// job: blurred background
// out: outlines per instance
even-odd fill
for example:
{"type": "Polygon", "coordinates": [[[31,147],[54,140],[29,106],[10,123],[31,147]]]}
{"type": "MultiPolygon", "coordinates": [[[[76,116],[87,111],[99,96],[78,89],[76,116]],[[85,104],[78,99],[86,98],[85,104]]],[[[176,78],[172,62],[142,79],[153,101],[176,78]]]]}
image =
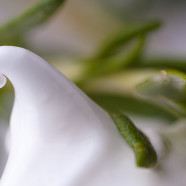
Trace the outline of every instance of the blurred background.
{"type": "MultiPolygon", "coordinates": [[[[26,39],[31,47],[35,50],[39,50],[43,52],[79,55],[86,55],[93,52],[100,43],[109,35],[128,21],[140,20],[152,18],[159,19],[163,24],[162,28],[151,35],[146,49],[150,55],[171,55],[186,56],[186,39],[185,34],[186,26],[185,22],[186,10],[185,12],[186,2],[182,0],[175,1],[171,0],[165,0],[163,1],[159,0],[155,1],[149,0],[114,0],[81,0],[77,1],[73,0],[68,0],[45,24],[34,29],[29,33],[26,39]]],[[[18,0],[14,1],[8,0],[2,0],[0,8],[0,21],[1,25],[19,15],[36,4],[39,0],[18,0]]]]}
{"type": "MultiPolygon", "coordinates": [[[[149,0],[70,0],[58,4],[56,9],[52,10],[55,6],[51,3],[47,8],[43,8],[47,2],[52,2],[52,0],[1,0],[0,5],[0,45],[12,45],[24,47],[36,53],[48,61],[72,80],[92,98],[99,104],[109,108],[122,110],[124,112],[129,114],[137,124],[151,121],[149,127],[160,128],[166,124],[171,123],[177,120],[181,117],[185,117],[185,104],[178,104],[179,108],[171,105],[167,101],[168,97],[174,104],[176,99],[171,96],[166,94],[158,84],[161,90],[155,95],[155,98],[148,95],[148,99],[143,95],[136,94],[136,85],[155,75],[162,75],[160,71],[167,68],[182,71],[183,74],[186,70],[186,1],[182,0],[159,0],[155,1],[149,0]],[[161,101],[156,97],[160,92],[166,100],[161,101]],[[158,119],[158,125],[152,124],[158,119]],[[33,24],[38,21],[38,24],[33,24]]],[[[12,86],[9,82],[6,87],[1,90],[0,95],[0,107],[2,142],[5,138],[8,126],[9,117],[13,102],[14,95],[12,86]]],[[[1,172],[3,170],[7,155],[3,142],[0,153],[2,165],[0,164],[1,172]]],[[[171,78],[182,81],[180,73],[172,73],[171,78]]],[[[175,90],[180,93],[171,82],[168,86],[168,90],[175,90]]],[[[54,4],[59,1],[53,0],[54,4]]],[[[148,86],[145,90],[149,91],[148,86]]]]}

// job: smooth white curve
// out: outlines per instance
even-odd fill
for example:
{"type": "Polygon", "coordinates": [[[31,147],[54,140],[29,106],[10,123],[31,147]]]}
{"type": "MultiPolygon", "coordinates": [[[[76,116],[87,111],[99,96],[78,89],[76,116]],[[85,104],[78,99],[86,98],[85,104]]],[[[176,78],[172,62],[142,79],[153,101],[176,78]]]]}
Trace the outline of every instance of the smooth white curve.
{"type": "Polygon", "coordinates": [[[0,73],[5,75],[13,84],[15,91],[15,99],[14,106],[11,117],[11,127],[10,131],[11,141],[10,155],[0,183],[0,186],[125,186],[164,186],[169,183],[169,186],[172,186],[171,173],[165,175],[169,178],[168,182],[160,175],[158,170],[154,169],[140,169],[135,166],[133,153],[122,138],[108,114],[93,102],[77,87],[62,74],[37,55],[23,48],[7,46],[2,46],[0,49],[0,73]]]}

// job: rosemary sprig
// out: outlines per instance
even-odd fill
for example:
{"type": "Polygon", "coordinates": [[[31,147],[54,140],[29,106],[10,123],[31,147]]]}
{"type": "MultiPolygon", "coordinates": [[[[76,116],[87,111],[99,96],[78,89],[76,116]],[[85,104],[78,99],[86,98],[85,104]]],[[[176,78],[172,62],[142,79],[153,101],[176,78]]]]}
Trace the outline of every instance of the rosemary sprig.
{"type": "Polygon", "coordinates": [[[12,20],[5,24],[0,27],[0,44],[3,45],[19,45],[24,36],[26,32],[39,25],[40,25],[50,18],[63,3],[66,0],[43,0],[30,9],[12,20]]]}
{"type": "Polygon", "coordinates": [[[179,119],[178,115],[173,112],[172,111],[165,108],[158,104],[153,102],[146,99],[143,99],[140,97],[135,96],[124,93],[120,94],[121,95],[114,93],[107,93],[99,92],[95,93],[91,92],[86,92],[90,98],[94,100],[96,103],[105,108],[111,110],[118,112],[123,112],[132,114],[143,117],[155,119],[156,118],[161,119],[167,121],[171,124],[175,121],[179,119]]]}
{"type": "Polygon", "coordinates": [[[148,139],[133,123],[126,115],[120,113],[116,113],[110,112],[110,114],[118,129],[120,133],[129,145],[130,145],[134,152],[135,153],[136,161],[137,166],[142,167],[150,168],[155,166],[157,162],[157,155],[153,147],[148,139]]]}
{"type": "MultiPolygon", "coordinates": [[[[114,112],[109,112],[120,133],[127,142],[132,148],[135,154],[137,165],[141,167],[153,167],[157,161],[157,156],[153,147],[148,139],[133,123],[129,118],[121,113],[124,111],[151,117],[159,116],[170,121],[172,121],[184,116],[185,112],[182,114],[174,107],[162,107],[162,105],[150,101],[150,99],[144,99],[144,94],[148,94],[152,101],[157,96],[163,96],[171,100],[185,111],[186,109],[185,87],[180,92],[179,82],[170,81],[170,79],[163,79],[162,82],[154,82],[153,79],[146,81],[141,85],[143,97],[136,97],[123,94],[119,95],[109,95],[109,93],[94,95],[94,91],[88,94],[100,105],[113,111],[114,112]]],[[[142,22],[131,23],[126,25],[110,37],[105,40],[104,44],[100,46],[97,53],[95,54],[86,61],[88,65],[83,65],[82,76],[83,77],[77,84],[81,85],[93,77],[101,76],[107,74],[120,71],[124,68],[128,67],[135,68],[174,68],[186,72],[185,60],[154,59],[150,62],[146,61],[142,58],[138,59],[142,53],[145,45],[145,40],[148,33],[160,27],[160,21],[144,21],[142,22]],[[134,45],[130,48],[126,50],[126,46],[134,41],[134,45]]],[[[40,25],[49,19],[58,9],[64,2],[66,0],[42,0],[32,8],[0,27],[0,45],[13,45],[22,46],[25,34],[33,28],[40,25]]],[[[4,99],[2,95],[1,106],[4,99]]],[[[13,92],[6,89],[6,96],[7,92],[13,92]]]]}
{"type": "Polygon", "coordinates": [[[178,58],[174,57],[171,58],[167,57],[157,57],[155,58],[143,59],[139,61],[139,62],[136,66],[137,68],[141,68],[146,69],[146,68],[161,69],[159,70],[163,69],[167,69],[168,68],[178,70],[184,72],[186,72],[186,59],[182,58],[178,58]]]}
{"type": "Polygon", "coordinates": [[[94,61],[93,62],[89,62],[85,72],[86,73],[85,76],[88,77],[93,77],[102,76],[108,74],[114,73],[115,72],[120,71],[124,68],[128,66],[133,64],[140,55],[144,47],[145,43],[145,37],[144,35],[138,37],[134,45],[129,51],[125,52],[120,52],[120,53],[109,57],[104,59],[94,59],[94,61]]]}
{"type": "Polygon", "coordinates": [[[143,22],[129,23],[121,28],[116,33],[111,36],[113,37],[106,38],[104,44],[100,46],[100,48],[96,54],[94,54],[94,56],[89,58],[86,62],[85,68],[84,71],[84,75],[85,79],[92,77],[99,76],[115,72],[119,70],[121,70],[125,67],[130,66],[137,62],[138,61],[137,59],[141,54],[145,45],[145,40],[146,36],[149,32],[154,30],[160,27],[160,22],[158,21],[145,21],[143,22]],[[135,44],[127,51],[124,50],[124,49],[128,43],[133,41],[135,38],[135,44]]]}
{"type": "Polygon", "coordinates": [[[147,79],[147,80],[141,83],[137,86],[137,91],[142,95],[146,96],[149,100],[156,101],[158,105],[162,105],[166,108],[175,113],[181,118],[186,116],[186,75],[178,71],[172,70],[164,70],[160,72],[162,73],[147,79]]]}
{"type": "Polygon", "coordinates": [[[158,21],[156,21],[150,20],[152,21],[147,21],[132,23],[128,23],[128,24],[123,26],[123,28],[121,28],[114,34],[110,38],[106,38],[105,42],[104,43],[100,48],[93,58],[94,59],[102,59],[109,56],[113,54],[114,51],[119,50],[117,49],[124,45],[125,45],[130,41],[135,38],[141,36],[139,35],[144,35],[151,31],[152,31],[160,27],[161,25],[162,24],[158,21]]]}

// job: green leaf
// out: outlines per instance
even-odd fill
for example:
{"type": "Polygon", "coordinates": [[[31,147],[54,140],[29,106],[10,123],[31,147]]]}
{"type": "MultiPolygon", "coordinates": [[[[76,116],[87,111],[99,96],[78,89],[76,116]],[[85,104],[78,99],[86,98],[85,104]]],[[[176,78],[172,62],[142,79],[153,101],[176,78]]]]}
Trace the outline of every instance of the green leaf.
{"type": "Polygon", "coordinates": [[[180,58],[176,59],[178,58],[171,57],[173,58],[165,57],[160,57],[158,58],[144,59],[139,62],[136,66],[136,67],[145,69],[146,68],[154,68],[162,70],[160,69],[166,69],[168,68],[178,70],[184,72],[186,72],[186,59],[180,58]]]}
{"type": "Polygon", "coordinates": [[[125,115],[120,113],[116,113],[110,112],[110,114],[120,133],[127,142],[130,145],[134,152],[135,153],[136,161],[137,166],[149,168],[155,166],[157,162],[157,156],[155,151],[153,147],[147,137],[138,129],[136,127],[130,119],[125,115]]]}
{"type": "Polygon", "coordinates": [[[160,105],[157,104],[147,100],[136,97],[132,95],[125,94],[119,95],[115,94],[103,93],[95,93],[87,92],[88,96],[101,106],[104,108],[118,112],[122,111],[123,112],[133,114],[140,116],[146,117],[163,119],[169,121],[169,123],[171,123],[179,118],[178,117],[175,113],[173,113],[169,110],[166,109],[160,105]]]}
{"type": "Polygon", "coordinates": [[[140,55],[142,51],[144,46],[145,40],[144,36],[141,36],[137,38],[137,40],[131,48],[125,52],[122,52],[120,53],[105,59],[97,59],[93,61],[95,62],[90,62],[85,70],[86,77],[95,77],[103,75],[110,74],[115,72],[120,71],[125,67],[133,64],[135,61],[140,55]]]}
{"type": "Polygon", "coordinates": [[[122,69],[127,66],[131,66],[134,63],[138,61],[137,59],[140,55],[141,54],[144,47],[145,39],[147,33],[153,30],[158,28],[161,24],[157,21],[143,21],[145,22],[141,22],[131,23],[126,25],[117,32],[108,38],[95,55],[87,60],[86,63],[84,70],[84,75],[85,79],[107,74],[115,72],[122,69]],[[130,46],[129,47],[129,42],[134,45],[130,46]]]}
{"type": "Polygon", "coordinates": [[[3,45],[19,45],[21,42],[21,40],[24,36],[26,32],[35,27],[43,23],[49,19],[56,11],[65,0],[43,0],[37,4],[33,7],[21,15],[20,15],[7,23],[6,24],[1,26],[0,29],[0,44],[3,45]]]}
{"type": "Polygon", "coordinates": [[[159,21],[146,21],[140,22],[141,21],[134,23],[129,23],[122,28],[121,28],[114,34],[105,40],[104,44],[102,45],[98,51],[98,53],[92,58],[95,59],[102,59],[109,56],[113,54],[114,51],[116,51],[122,46],[126,44],[133,39],[140,36],[147,34],[147,33],[156,29],[160,27],[160,25],[161,25],[159,21]]]}
{"type": "Polygon", "coordinates": [[[145,95],[152,99],[157,101],[158,103],[168,107],[173,111],[178,113],[177,114],[181,117],[186,117],[186,75],[177,71],[169,70],[166,71],[161,71],[161,74],[152,77],[148,79],[142,83],[137,86],[137,91],[143,95],[145,95]]]}

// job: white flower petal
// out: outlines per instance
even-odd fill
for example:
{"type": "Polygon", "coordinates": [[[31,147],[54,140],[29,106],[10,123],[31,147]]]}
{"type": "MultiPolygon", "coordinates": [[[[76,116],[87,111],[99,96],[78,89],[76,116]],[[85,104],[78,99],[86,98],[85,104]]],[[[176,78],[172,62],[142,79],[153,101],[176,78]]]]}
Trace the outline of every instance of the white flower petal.
{"type": "MultiPolygon", "coordinates": [[[[132,152],[123,139],[116,128],[113,122],[105,111],[104,111],[93,102],[77,87],[63,75],[38,56],[24,49],[16,47],[4,46],[0,48],[0,72],[8,77],[12,83],[15,89],[15,101],[11,119],[11,128],[10,132],[11,140],[11,145],[9,158],[1,182],[0,186],[125,186],[163,186],[167,185],[172,186],[176,186],[174,173],[169,166],[170,158],[163,160],[157,168],[153,169],[143,169],[135,167],[134,158],[132,152]]],[[[182,180],[177,185],[182,186],[186,181],[185,176],[178,171],[186,168],[186,166],[178,164],[177,170],[178,180],[182,180]]],[[[152,137],[151,142],[155,143],[156,139],[152,137]]],[[[179,157],[183,159],[180,154],[179,157]]]]}

